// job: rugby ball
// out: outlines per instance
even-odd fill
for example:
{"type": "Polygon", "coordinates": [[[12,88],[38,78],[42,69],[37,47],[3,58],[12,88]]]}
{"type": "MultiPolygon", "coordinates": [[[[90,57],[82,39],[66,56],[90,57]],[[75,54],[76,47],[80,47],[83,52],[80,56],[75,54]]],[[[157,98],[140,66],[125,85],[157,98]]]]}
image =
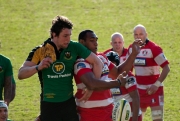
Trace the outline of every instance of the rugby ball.
{"type": "Polygon", "coordinates": [[[112,113],[112,117],[113,121],[129,121],[131,114],[131,108],[129,102],[124,99],[122,99],[114,103],[113,112],[112,113]]]}

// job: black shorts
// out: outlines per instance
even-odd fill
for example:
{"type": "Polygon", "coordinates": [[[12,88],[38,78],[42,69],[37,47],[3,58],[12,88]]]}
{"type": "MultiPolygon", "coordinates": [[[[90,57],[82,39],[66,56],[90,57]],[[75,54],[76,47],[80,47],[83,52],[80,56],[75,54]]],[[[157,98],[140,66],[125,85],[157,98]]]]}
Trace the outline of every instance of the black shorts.
{"type": "Polygon", "coordinates": [[[48,102],[42,101],[41,104],[41,113],[40,120],[43,121],[79,121],[78,115],[77,114],[76,105],[74,97],[73,97],[68,100],[64,102],[48,102]]]}

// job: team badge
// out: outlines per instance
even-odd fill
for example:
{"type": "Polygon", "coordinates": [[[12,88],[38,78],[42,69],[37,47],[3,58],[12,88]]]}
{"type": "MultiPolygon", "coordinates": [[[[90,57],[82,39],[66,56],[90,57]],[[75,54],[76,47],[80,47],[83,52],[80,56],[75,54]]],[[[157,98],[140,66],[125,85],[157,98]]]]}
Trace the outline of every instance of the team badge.
{"type": "Polygon", "coordinates": [[[71,53],[70,51],[66,51],[65,53],[65,57],[64,58],[68,60],[70,60],[72,58],[71,53]]]}
{"type": "Polygon", "coordinates": [[[148,51],[144,50],[143,52],[142,50],[142,55],[145,56],[147,55],[148,51]]]}
{"type": "Polygon", "coordinates": [[[65,67],[64,63],[60,62],[55,62],[52,67],[52,69],[54,73],[59,74],[63,73],[65,69],[65,67]]]}
{"type": "Polygon", "coordinates": [[[77,65],[77,69],[86,68],[86,65],[83,63],[78,63],[77,65]]]}

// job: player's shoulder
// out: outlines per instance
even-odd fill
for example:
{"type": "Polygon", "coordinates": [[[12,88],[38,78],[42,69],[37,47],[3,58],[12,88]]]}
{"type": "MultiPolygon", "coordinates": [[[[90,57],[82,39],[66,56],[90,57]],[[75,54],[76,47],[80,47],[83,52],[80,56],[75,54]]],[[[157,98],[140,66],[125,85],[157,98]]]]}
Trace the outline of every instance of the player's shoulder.
{"type": "Polygon", "coordinates": [[[97,55],[97,57],[101,59],[103,63],[104,62],[109,60],[108,59],[104,53],[100,52],[98,52],[97,55]]]}
{"type": "Polygon", "coordinates": [[[148,47],[153,48],[153,49],[156,48],[162,48],[160,46],[151,40],[150,39],[147,43],[148,47]]]}
{"type": "Polygon", "coordinates": [[[125,47],[123,50],[123,55],[126,55],[128,51],[127,47],[126,49],[125,47]]]}
{"type": "Polygon", "coordinates": [[[0,58],[1,62],[2,64],[2,62],[9,63],[11,62],[10,58],[7,57],[7,56],[0,54],[0,58]]]}
{"type": "Polygon", "coordinates": [[[114,51],[112,50],[114,49],[110,48],[106,50],[102,53],[106,54],[111,51],[114,51]]]}
{"type": "Polygon", "coordinates": [[[44,41],[44,42],[33,48],[34,49],[30,52],[35,52],[35,51],[44,49],[44,48],[48,49],[46,48],[51,48],[55,46],[55,43],[54,45],[50,38],[48,38],[48,39],[44,41]]]}
{"type": "Polygon", "coordinates": [[[0,59],[9,60],[11,60],[9,58],[4,55],[0,54],[0,59]]]}

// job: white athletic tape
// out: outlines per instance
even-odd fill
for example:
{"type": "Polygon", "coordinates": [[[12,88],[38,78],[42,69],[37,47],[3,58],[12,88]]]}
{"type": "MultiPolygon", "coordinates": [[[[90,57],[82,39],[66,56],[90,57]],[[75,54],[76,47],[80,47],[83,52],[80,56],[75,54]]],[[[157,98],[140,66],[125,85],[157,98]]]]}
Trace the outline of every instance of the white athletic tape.
{"type": "Polygon", "coordinates": [[[158,80],[153,84],[157,87],[161,86],[161,82],[158,80]]]}
{"type": "Polygon", "coordinates": [[[0,100],[0,108],[7,108],[8,110],[8,107],[6,103],[2,100],[0,100]]]}
{"type": "Polygon", "coordinates": [[[154,110],[150,113],[152,113],[152,119],[155,120],[159,119],[163,119],[163,115],[161,110],[154,110]]]}

